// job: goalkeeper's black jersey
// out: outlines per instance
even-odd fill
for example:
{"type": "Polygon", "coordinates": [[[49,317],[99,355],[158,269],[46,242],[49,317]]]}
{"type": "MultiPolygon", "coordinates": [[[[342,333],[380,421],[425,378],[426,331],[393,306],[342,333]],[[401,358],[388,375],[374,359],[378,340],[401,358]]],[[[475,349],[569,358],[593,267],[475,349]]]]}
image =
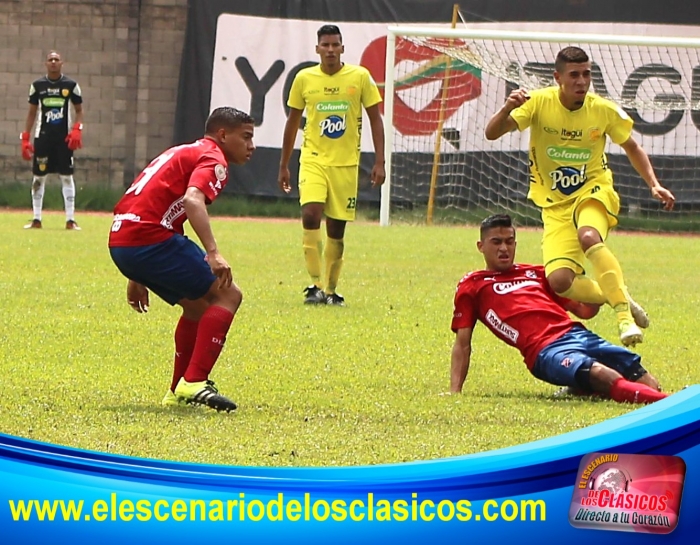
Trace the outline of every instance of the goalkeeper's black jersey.
{"type": "Polygon", "coordinates": [[[63,75],[57,80],[51,80],[46,76],[38,79],[31,84],[29,94],[29,103],[38,105],[37,120],[35,127],[35,137],[54,135],[66,137],[72,125],[71,121],[70,102],[77,105],[82,103],[81,89],[77,82],[63,75]]]}

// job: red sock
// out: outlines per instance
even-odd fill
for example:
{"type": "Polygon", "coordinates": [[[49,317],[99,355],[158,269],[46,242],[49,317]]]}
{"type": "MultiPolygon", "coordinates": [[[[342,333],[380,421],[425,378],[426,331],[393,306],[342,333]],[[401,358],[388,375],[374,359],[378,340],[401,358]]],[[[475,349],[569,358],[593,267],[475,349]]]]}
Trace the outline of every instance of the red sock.
{"type": "Polygon", "coordinates": [[[176,327],[174,336],[175,344],[175,353],[173,375],[170,391],[174,391],[177,384],[184,374],[190,362],[195,344],[199,322],[187,319],[182,316],[178,322],[176,327]]]}
{"type": "Polygon", "coordinates": [[[210,373],[224,345],[227,333],[234,317],[233,313],[223,307],[212,305],[207,308],[200,321],[193,353],[188,367],[184,374],[186,382],[200,382],[208,379],[210,373]]]}
{"type": "Polygon", "coordinates": [[[610,390],[610,395],[612,399],[618,402],[641,403],[651,403],[668,397],[668,394],[663,393],[641,383],[628,381],[623,378],[619,378],[613,383],[610,390]]]}

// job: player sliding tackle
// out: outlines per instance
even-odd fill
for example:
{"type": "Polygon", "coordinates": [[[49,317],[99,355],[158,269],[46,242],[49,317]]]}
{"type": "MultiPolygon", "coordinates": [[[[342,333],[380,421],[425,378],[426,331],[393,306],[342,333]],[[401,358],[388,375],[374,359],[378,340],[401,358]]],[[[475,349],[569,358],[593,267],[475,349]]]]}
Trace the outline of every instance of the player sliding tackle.
{"type": "Polygon", "coordinates": [[[450,393],[461,393],[470,366],[472,349],[472,332],[478,319],[499,338],[520,351],[529,370],[536,378],[555,385],[565,386],[584,394],[596,393],[619,402],[648,403],[665,398],[666,394],[660,392],[658,381],[641,366],[641,357],[625,348],[613,345],[569,318],[567,310],[584,319],[593,318],[600,306],[566,299],[554,294],[545,278],[543,265],[515,264],[516,233],[510,217],[506,215],[493,215],[482,222],[477,247],[483,256],[487,268],[465,275],[459,283],[454,299],[452,330],[457,334],[452,351],[450,393]]]}
{"type": "Polygon", "coordinates": [[[672,210],[675,199],[673,194],[659,183],[646,153],[632,136],[633,121],[621,108],[612,102],[589,92],[591,81],[591,63],[586,53],[578,47],[566,47],[556,56],[554,78],[557,85],[527,93],[524,89],[513,90],[504,105],[490,120],[485,131],[486,139],[494,140],[511,131],[530,129],[530,186],[528,196],[541,210],[544,229],[542,245],[545,270],[549,284],[558,295],[578,301],[597,304],[607,303],[616,311],[620,340],[626,346],[632,346],[643,341],[642,328],[648,327],[648,318],[644,310],[628,295],[619,261],[605,244],[609,231],[617,225],[620,202],[604,150],[607,137],[623,148],[633,166],[649,187],[652,196],[663,204],[665,210],[672,210]],[[584,259],[590,262],[595,280],[584,276],[584,259]]]}

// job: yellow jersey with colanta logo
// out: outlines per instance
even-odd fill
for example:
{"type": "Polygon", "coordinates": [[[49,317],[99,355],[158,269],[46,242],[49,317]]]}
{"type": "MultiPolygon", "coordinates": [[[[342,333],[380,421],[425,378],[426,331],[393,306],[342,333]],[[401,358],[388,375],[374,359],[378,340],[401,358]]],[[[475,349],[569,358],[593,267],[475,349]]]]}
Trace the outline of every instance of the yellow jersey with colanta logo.
{"type": "Polygon", "coordinates": [[[572,112],[564,107],[559,100],[559,86],[554,86],[529,92],[530,99],[510,113],[520,131],[530,128],[529,162],[530,170],[530,184],[528,196],[537,206],[544,208],[575,199],[586,192],[595,191],[595,186],[613,185],[613,176],[608,166],[605,150],[606,135],[616,144],[622,144],[631,136],[633,121],[617,104],[592,93],[588,93],[581,108],[572,112]]]}
{"type": "Polygon", "coordinates": [[[381,96],[368,70],[361,66],[344,64],[340,70],[332,75],[325,74],[318,65],[299,71],[292,84],[287,103],[289,107],[305,111],[306,121],[303,132],[303,142],[301,148],[301,163],[310,162],[327,166],[352,166],[359,165],[362,124],[362,107],[368,108],[381,102],[381,96]]]}

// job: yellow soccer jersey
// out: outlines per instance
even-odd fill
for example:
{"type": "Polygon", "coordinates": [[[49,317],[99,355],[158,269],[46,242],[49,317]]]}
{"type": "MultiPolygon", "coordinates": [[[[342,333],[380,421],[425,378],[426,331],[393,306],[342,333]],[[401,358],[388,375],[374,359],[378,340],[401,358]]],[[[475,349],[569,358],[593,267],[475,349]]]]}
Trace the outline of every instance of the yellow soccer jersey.
{"type": "Polygon", "coordinates": [[[559,87],[549,87],[529,92],[530,99],[510,113],[521,132],[530,127],[529,159],[530,163],[530,186],[528,196],[538,207],[545,207],[575,199],[587,191],[594,191],[596,185],[612,185],[613,177],[608,165],[605,153],[606,135],[616,144],[623,144],[631,135],[633,121],[622,109],[611,101],[591,93],[587,93],[583,107],[574,111],[567,110],[559,101],[559,87]]]}
{"type": "Polygon", "coordinates": [[[321,71],[320,65],[301,70],[294,79],[287,104],[292,108],[306,111],[306,122],[304,128],[300,162],[310,162],[330,166],[351,166],[359,164],[362,123],[362,107],[368,108],[381,102],[381,97],[375,83],[368,70],[361,66],[345,64],[338,72],[332,75],[328,75],[321,71]]]}

